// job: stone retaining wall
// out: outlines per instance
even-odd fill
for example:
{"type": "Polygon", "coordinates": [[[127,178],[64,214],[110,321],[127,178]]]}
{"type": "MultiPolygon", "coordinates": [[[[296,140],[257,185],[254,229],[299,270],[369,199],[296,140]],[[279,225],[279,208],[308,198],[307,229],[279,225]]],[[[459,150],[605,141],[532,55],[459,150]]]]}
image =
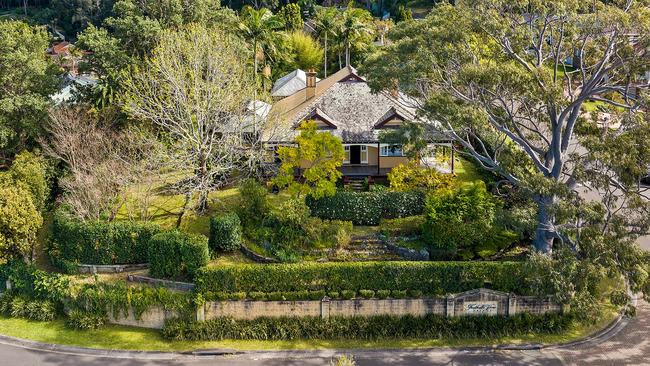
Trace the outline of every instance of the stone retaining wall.
{"type": "Polygon", "coordinates": [[[126,277],[129,282],[142,283],[155,286],[160,286],[171,289],[175,290],[184,291],[191,291],[197,286],[193,283],[180,282],[160,279],[143,276],[134,275],[130,275],[126,277]]]}
{"type": "Polygon", "coordinates": [[[401,247],[394,244],[390,242],[386,242],[385,244],[388,250],[397,255],[401,256],[407,260],[414,261],[428,261],[430,256],[428,251],[423,249],[419,251],[413,249],[401,247]]]}
{"type": "Polygon", "coordinates": [[[434,298],[406,299],[368,299],[332,300],[327,297],[320,301],[219,301],[206,303],[203,318],[208,319],[225,316],[241,319],[254,319],[259,317],[302,316],[320,316],[326,318],[332,316],[342,316],[346,317],[359,316],[392,315],[404,315],[423,316],[427,314],[436,314],[448,316],[483,315],[495,315],[506,316],[524,312],[535,314],[542,314],[562,311],[562,307],[552,302],[550,298],[523,297],[485,289],[478,289],[456,295],[434,298]]]}
{"type": "Polygon", "coordinates": [[[279,261],[275,259],[267,257],[261,255],[256,253],[245,246],[241,244],[240,249],[240,251],[247,257],[252,260],[258,263],[279,263],[279,261]]]}
{"type": "Polygon", "coordinates": [[[112,313],[109,313],[109,322],[114,324],[154,329],[161,329],[167,319],[177,318],[178,314],[173,311],[166,310],[156,307],[146,311],[141,315],[140,319],[136,319],[132,310],[133,309],[129,309],[128,315],[121,314],[117,317],[114,317],[112,313]]]}
{"type": "Polygon", "coordinates": [[[149,268],[149,264],[133,264],[111,265],[104,265],[82,264],[78,264],[78,272],[82,274],[107,273],[118,273],[134,271],[141,270],[149,268]]]}
{"type": "MultiPolygon", "coordinates": [[[[529,313],[539,315],[549,313],[558,313],[563,311],[562,307],[552,302],[550,298],[542,298],[519,296],[486,289],[479,289],[445,297],[412,299],[366,299],[332,300],[327,297],[319,301],[252,301],[246,300],[238,301],[230,300],[226,301],[206,302],[203,306],[198,308],[194,319],[200,321],[228,316],[237,319],[253,319],[261,317],[272,317],[291,316],[295,317],[318,316],[325,318],[334,317],[343,317],[389,315],[404,316],[404,315],[421,316],[429,314],[436,314],[450,317],[480,315],[508,316],[520,313],[529,313]]],[[[177,317],[177,313],[159,308],[152,308],[143,314],[140,320],[136,320],[131,310],[127,316],[111,317],[110,323],[157,329],[162,328],[166,319],[177,317]]]]}

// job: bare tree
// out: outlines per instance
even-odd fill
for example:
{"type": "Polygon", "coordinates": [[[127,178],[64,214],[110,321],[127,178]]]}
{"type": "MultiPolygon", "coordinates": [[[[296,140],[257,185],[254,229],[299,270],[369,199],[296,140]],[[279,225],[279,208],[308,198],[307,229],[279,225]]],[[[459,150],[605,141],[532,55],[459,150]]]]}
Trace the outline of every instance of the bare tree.
{"type": "Polygon", "coordinates": [[[134,162],[141,153],[128,134],[116,130],[109,121],[101,121],[81,107],[61,107],[50,111],[50,124],[46,127],[51,139],[43,142],[44,151],[48,156],[61,160],[65,165],[67,172],[60,182],[65,203],[69,204],[76,215],[84,219],[96,219],[107,214],[111,220],[121,205],[122,199],[121,193],[124,187],[133,182],[137,176],[133,171],[134,162]]]}
{"type": "Polygon", "coordinates": [[[247,67],[247,60],[244,47],[238,40],[220,31],[193,25],[183,30],[166,32],[145,66],[126,83],[125,108],[132,117],[152,124],[167,141],[169,168],[186,175],[176,186],[186,197],[186,207],[194,195],[198,195],[197,209],[202,211],[208,208],[208,193],[231,183],[241,174],[246,174],[254,165],[251,161],[256,155],[250,149],[259,149],[258,138],[258,125],[261,121],[251,115],[248,107],[255,94],[255,84],[247,67]]]}

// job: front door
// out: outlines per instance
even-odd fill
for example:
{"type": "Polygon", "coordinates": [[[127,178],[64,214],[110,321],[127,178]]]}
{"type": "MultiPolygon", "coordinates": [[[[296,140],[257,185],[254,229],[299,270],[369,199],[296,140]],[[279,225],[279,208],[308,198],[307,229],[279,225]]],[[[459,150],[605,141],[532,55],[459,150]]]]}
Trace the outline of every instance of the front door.
{"type": "Polygon", "coordinates": [[[361,146],[357,145],[354,145],[350,146],[350,164],[361,164],[361,146]]]}

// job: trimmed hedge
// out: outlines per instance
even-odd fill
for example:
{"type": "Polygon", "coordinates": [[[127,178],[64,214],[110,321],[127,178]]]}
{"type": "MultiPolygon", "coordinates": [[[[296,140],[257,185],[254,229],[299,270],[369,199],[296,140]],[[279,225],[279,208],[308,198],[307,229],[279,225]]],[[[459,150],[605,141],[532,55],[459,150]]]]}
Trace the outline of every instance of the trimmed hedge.
{"type": "Polygon", "coordinates": [[[150,265],[150,273],[153,277],[177,279],[182,278],[192,278],[199,268],[208,264],[209,258],[208,240],[205,236],[188,234],[175,230],[157,234],[151,238],[148,249],[148,254],[150,265]]]}
{"type": "Polygon", "coordinates": [[[442,338],[455,339],[496,338],[529,334],[556,334],[567,330],[571,324],[573,319],[571,315],[557,314],[538,315],[520,314],[511,317],[497,316],[446,317],[432,314],[422,317],[409,316],[335,317],[324,319],[317,317],[285,317],[273,318],[267,317],[248,320],[233,319],[228,317],[218,318],[202,322],[187,322],[175,319],[166,322],[161,332],[164,338],[176,341],[197,341],[235,339],[256,340],[333,339],[353,339],[368,340],[391,339],[437,339],[442,338]]]}
{"type": "Polygon", "coordinates": [[[356,225],[379,225],[381,218],[389,219],[423,214],[425,197],[423,192],[417,191],[402,192],[386,191],[364,192],[338,191],[334,196],[321,198],[317,200],[310,196],[306,198],[306,203],[310,207],[312,215],[323,219],[351,221],[356,225]]]}
{"type": "Polygon", "coordinates": [[[294,264],[240,264],[201,268],[195,277],[196,288],[200,293],[215,292],[233,293],[238,292],[284,292],[324,290],[330,292],[369,290],[376,291],[389,289],[419,291],[427,295],[442,295],[461,292],[487,286],[496,290],[526,295],[530,292],[523,271],[524,263],[516,262],[359,262],[319,263],[315,262],[294,264]]]}
{"type": "Polygon", "coordinates": [[[239,249],[242,243],[242,232],[241,221],[236,213],[228,213],[226,214],[212,217],[210,221],[210,231],[209,246],[214,251],[235,251],[239,249]]]}
{"type": "Polygon", "coordinates": [[[148,263],[147,253],[148,243],[152,237],[162,231],[160,227],[151,223],[84,221],[74,218],[63,212],[59,211],[54,217],[51,240],[48,248],[48,252],[53,264],[62,269],[71,270],[71,264],[89,264],[106,265],[148,263]]]}

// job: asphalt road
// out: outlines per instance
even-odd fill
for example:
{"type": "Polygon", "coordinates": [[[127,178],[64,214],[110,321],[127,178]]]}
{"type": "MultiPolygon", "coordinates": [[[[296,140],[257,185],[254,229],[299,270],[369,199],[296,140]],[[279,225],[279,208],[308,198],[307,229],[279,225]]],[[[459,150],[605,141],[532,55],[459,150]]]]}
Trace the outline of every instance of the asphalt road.
{"type": "MultiPolygon", "coordinates": [[[[474,351],[436,350],[348,351],[343,353],[353,355],[359,366],[409,365],[417,366],[432,365],[465,366],[509,365],[518,366],[575,366],[650,365],[650,341],[647,337],[650,333],[650,304],[641,301],[638,308],[638,317],[632,319],[626,327],[609,339],[599,344],[585,344],[567,349],[547,349],[539,351],[474,351]]],[[[335,356],[342,353],[333,351],[293,352],[265,352],[209,358],[184,358],[172,360],[158,360],[120,359],[57,353],[27,349],[0,343],[0,366],[79,366],[86,365],[109,366],[149,366],[153,365],[206,366],[219,366],[223,365],[236,366],[325,366],[330,365],[335,356]]]]}

